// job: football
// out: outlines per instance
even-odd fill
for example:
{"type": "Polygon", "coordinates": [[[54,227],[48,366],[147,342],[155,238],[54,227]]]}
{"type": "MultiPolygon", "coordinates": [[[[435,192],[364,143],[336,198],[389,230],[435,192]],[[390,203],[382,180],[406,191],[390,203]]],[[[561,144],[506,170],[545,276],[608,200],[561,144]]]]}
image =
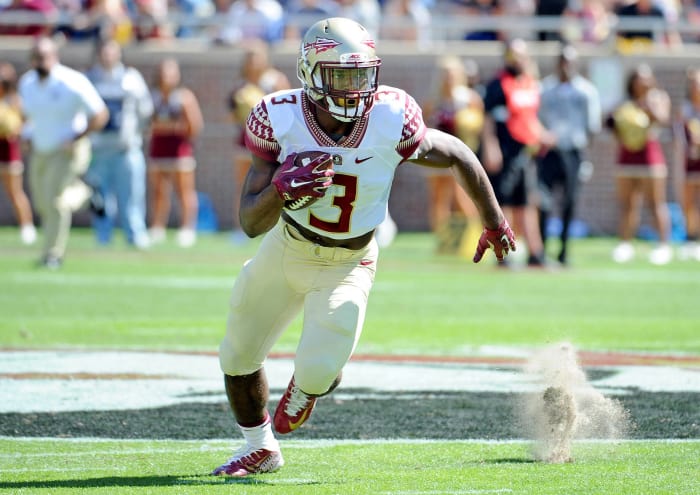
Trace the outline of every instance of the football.
{"type": "Polygon", "coordinates": [[[295,200],[291,200],[285,201],[284,208],[290,210],[295,211],[307,207],[316,202],[320,198],[312,196],[304,196],[295,200]]]}
{"type": "MultiPolygon", "coordinates": [[[[295,170],[306,175],[311,174],[318,173],[333,167],[333,157],[328,153],[321,151],[305,151],[297,154],[294,160],[295,170]]],[[[309,207],[314,203],[320,199],[320,197],[309,195],[305,195],[293,200],[289,200],[285,201],[285,208],[293,211],[309,207]]]]}

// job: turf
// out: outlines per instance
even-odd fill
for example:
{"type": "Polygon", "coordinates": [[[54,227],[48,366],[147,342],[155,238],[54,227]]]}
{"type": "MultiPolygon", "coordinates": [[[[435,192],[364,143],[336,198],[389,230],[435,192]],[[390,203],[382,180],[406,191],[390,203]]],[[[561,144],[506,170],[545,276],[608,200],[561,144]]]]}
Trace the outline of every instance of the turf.
{"type": "MultiPolygon", "coordinates": [[[[229,411],[224,403],[115,414],[108,412],[4,414],[0,442],[0,493],[9,495],[102,494],[136,495],[147,494],[397,494],[408,495],[513,493],[518,494],[696,494],[700,454],[697,424],[697,395],[634,394],[625,398],[636,419],[643,419],[638,437],[656,439],[615,443],[581,442],[574,444],[574,464],[553,465],[532,462],[527,442],[495,442],[518,435],[509,426],[502,396],[486,398],[470,394],[471,408],[427,400],[413,404],[401,400],[389,408],[353,400],[355,408],[332,408],[329,398],[297,440],[282,443],[287,464],[279,473],[242,480],[207,477],[208,470],[223,462],[237,442],[210,439],[232,437],[229,411]],[[455,424],[475,441],[450,441],[455,424]],[[410,418],[432,418],[409,431],[410,418]],[[104,439],[75,440],[82,430],[104,439]],[[337,426],[352,425],[352,435],[340,436],[337,426]],[[344,414],[369,420],[370,424],[351,423],[344,414]],[[402,408],[410,406],[420,413],[410,417],[402,408]],[[687,441],[668,441],[663,438],[691,438],[687,441]],[[368,440],[340,441],[339,437],[368,440]],[[452,410],[457,416],[440,415],[452,410]]],[[[572,266],[564,270],[498,270],[491,257],[477,266],[461,256],[435,256],[432,235],[403,232],[389,248],[383,250],[358,353],[461,355],[480,346],[518,346],[530,348],[565,339],[585,350],[615,350],[696,355],[700,353],[700,306],[696,303],[700,282],[700,262],[676,261],[664,267],[650,266],[643,257],[651,246],[639,242],[640,259],[622,267],[609,261],[614,239],[575,239],[572,266]]],[[[243,262],[255,252],[258,239],[243,246],[230,244],[228,234],[204,235],[194,249],[182,250],[169,243],[141,253],[121,245],[97,249],[88,229],[73,229],[65,267],[54,273],[34,267],[40,250],[21,246],[15,229],[0,227],[0,348],[89,348],[215,351],[223,334],[230,289],[243,262]]],[[[298,319],[275,347],[280,352],[293,352],[301,326],[298,319]]]]}
{"type": "Polygon", "coordinates": [[[579,443],[574,446],[575,463],[554,465],[529,461],[528,446],[524,443],[408,442],[290,442],[285,445],[286,466],[277,473],[240,480],[215,478],[202,471],[202,466],[215,467],[227,453],[229,446],[222,442],[182,442],[80,441],[0,439],[0,492],[16,495],[83,494],[153,495],[166,494],[274,494],[287,495],[326,494],[401,495],[438,494],[521,494],[544,495],[613,493],[617,495],[637,495],[644,493],[681,495],[697,493],[697,473],[700,466],[700,442],[672,442],[579,443]]]}
{"type": "MultiPolygon", "coordinates": [[[[643,258],[624,267],[613,264],[609,257],[613,239],[575,240],[573,268],[562,270],[522,270],[514,272],[495,269],[492,257],[477,265],[462,257],[434,255],[434,239],[428,234],[400,234],[395,243],[381,253],[376,283],[370,299],[365,330],[357,352],[386,353],[459,354],[476,345],[530,346],[567,339],[583,349],[617,349],[700,353],[700,305],[695,303],[700,285],[700,263],[678,261],[663,267],[649,265],[643,258]]],[[[118,243],[113,247],[97,249],[88,230],[73,230],[65,268],[55,273],[34,268],[37,250],[20,247],[15,229],[0,229],[0,284],[7,289],[0,293],[0,345],[7,347],[44,347],[61,346],[215,350],[224,332],[229,290],[243,262],[254,253],[257,239],[242,247],[229,244],[227,234],[203,236],[195,248],[183,251],[172,245],[159,246],[148,252],[132,251],[118,243]]],[[[298,320],[278,343],[277,351],[293,351],[301,324],[298,320]]],[[[649,246],[640,243],[642,253],[649,246]]]]}

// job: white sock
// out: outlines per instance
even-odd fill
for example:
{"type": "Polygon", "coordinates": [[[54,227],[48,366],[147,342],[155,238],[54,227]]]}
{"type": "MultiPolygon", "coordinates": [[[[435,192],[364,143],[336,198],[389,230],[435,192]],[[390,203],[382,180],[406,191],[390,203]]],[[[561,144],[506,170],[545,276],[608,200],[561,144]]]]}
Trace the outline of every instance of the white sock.
{"type": "Polygon", "coordinates": [[[248,445],[254,449],[266,449],[272,451],[279,451],[280,449],[279,444],[273,433],[270,415],[268,413],[265,420],[261,425],[250,427],[245,427],[238,425],[248,445]]]}

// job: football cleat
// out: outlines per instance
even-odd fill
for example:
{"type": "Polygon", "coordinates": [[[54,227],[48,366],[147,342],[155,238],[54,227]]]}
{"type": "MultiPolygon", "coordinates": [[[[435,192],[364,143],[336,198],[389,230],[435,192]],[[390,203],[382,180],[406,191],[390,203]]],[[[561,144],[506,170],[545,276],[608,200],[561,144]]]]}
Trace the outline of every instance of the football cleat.
{"type": "Polygon", "coordinates": [[[246,445],[238,451],[225,463],[214,470],[211,474],[215,476],[223,476],[242,477],[254,474],[269,473],[277,470],[284,465],[284,461],[282,457],[281,452],[264,449],[254,449],[246,445]]]}
{"type": "Polygon", "coordinates": [[[281,398],[274,414],[273,423],[276,431],[281,434],[286,434],[295,430],[308,420],[315,405],[316,401],[316,397],[310,396],[303,392],[295,383],[294,377],[292,377],[286,391],[281,398]]]}

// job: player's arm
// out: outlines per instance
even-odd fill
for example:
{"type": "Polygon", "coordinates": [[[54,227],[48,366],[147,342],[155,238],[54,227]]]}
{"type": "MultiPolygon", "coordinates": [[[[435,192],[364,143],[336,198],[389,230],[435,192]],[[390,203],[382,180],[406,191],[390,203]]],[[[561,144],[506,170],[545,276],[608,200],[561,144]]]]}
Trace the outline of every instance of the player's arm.
{"type": "Polygon", "coordinates": [[[479,242],[474,260],[478,262],[487,248],[492,246],[499,260],[511,250],[515,250],[514,236],[497,201],[491,184],[483,167],[471,149],[456,137],[435,129],[428,129],[414,156],[410,161],[423,165],[437,167],[452,167],[457,174],[460,183],[474,202],[478,210],[485,229],[479,242]]]}
{"type": "Polygon", "coordinates": [[[188,89],[183,89],[183,102],[183,114],[186,124],[186,136],[191,139],[199,135],[203,129],[204,123],[203,117],[199,103],[194,93],[188,89]]]}
{"type": "Polygon", "coordinates": [[[462,186],[474,201],[480,213],[484,225],[488,228],[495,229],[504,219],[503,213],[497,202],[490,182],[480,162],[473,152],[460,140],[456,137],[438,130],[429,128],[417,151],[418,158],[411,161],[422,165],[441,168],[452,167],[457,173],[462,186]]]}
{"type": "Polygon", "coordinates": [[[240,226],[249,237],[256,237],[270,230],[279,220],[284,201],[280,196],[277,189],[272,183],[273,176],[280,165],[276,162],[270,162],[254,154],[252,154],[252,163],[243,185],[239,212],[240,226]]]}

